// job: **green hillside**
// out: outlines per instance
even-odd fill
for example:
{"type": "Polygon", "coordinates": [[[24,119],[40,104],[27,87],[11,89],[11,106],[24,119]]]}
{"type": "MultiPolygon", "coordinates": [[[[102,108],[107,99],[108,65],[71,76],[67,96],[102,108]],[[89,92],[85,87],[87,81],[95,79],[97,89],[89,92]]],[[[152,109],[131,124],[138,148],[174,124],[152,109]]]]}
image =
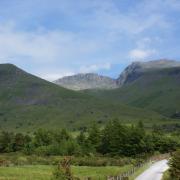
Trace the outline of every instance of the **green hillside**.
{"type": "Polygon", "coordinates": [[[163,117],[154,112],[142,110],[138,108],[133,108],[117,103],[118,104],[110,103],[105,100],[100,100],[90,95],[65,89],[54,84],[41,79],[25,72],[13,65],[9,64],[2,64],[0,67],[0,126],[1,130],[31,131],[41,127],[54,129],[58,128],[67,127],[73,129],[81,128],[89,125],[93,121],[97,121],[100,125],[110,119],[117,118],[123,122],[129,123],[130,122],[134,122],[138,120],[142,120],[146,122],[156,121],[158,119],[163,119],[163,117]]]}
{"type": "Polygon", "coordinates": [[[139,77],[130,83],[127,84],[120,88],[112,90],[102,91],[95,90],[89,91],[85,91],[92,95],[103,98],[103,99],[107,99],[113,102],[118,102],[125,103],[132,106],[149,109],[157,112],[169,117],[176,118],[180,118],[180,70],[179,66],[174,68],[169,68],[154,70],[150,70],[146,72],[141,73],[139,77]]]}

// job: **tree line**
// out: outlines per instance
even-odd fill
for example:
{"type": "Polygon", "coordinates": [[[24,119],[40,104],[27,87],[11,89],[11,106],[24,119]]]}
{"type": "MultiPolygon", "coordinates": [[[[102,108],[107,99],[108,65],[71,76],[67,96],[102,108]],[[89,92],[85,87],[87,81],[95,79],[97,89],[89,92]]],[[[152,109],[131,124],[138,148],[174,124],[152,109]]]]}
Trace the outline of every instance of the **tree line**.
{"type": "Polygon", "coordinates": [[[31,135],[19,133],[6,132],[4,131],[0,133],[0,153],[16,152],[20,151],[28,155],[34,154],[41,155],[64,155],[73,156],[91,155],[120,156],[128,156],[128,157],[157,152],[164,153],[168,152],[175,151],[180,145],[179,141],[172,137],[162,133],[156,129],[150,132],[146,131],[142,122],[140,122],[136,125],[129,126],[123,125],[117,120],[114,120],[107,123],[104,128],[99,128],[95,122],[87,131],[81,131],[78,136],[74,137],[65,129],[57,131],[46,130],[44,129],[39,129],[31,135]]]}

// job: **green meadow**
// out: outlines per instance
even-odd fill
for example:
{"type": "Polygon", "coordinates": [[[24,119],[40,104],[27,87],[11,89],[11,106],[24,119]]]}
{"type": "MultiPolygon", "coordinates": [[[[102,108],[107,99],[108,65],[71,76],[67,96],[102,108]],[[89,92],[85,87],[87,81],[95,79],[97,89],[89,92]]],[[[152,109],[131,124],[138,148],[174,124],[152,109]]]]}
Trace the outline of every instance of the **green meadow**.
{"type": "MultiPolygon", "coordinates": [[[[25,166],[5,167],[0,167],[0,180],[51,180],[52,178],[52,173],[54,169],[54,167],[53,166],[45,165],[27,165],[29,166],[25,166]]],[[[79,178],[82,180],[87,177],[91,177],[92,179],[93,180],[105,180],[108,175],[117,175],[122,173],[125,172],[131,168],[131,164],[126,166],[121,167],[115,166],[96,167],[78,166],[72,166],[72,171],[74,176],[79,178]]]]}

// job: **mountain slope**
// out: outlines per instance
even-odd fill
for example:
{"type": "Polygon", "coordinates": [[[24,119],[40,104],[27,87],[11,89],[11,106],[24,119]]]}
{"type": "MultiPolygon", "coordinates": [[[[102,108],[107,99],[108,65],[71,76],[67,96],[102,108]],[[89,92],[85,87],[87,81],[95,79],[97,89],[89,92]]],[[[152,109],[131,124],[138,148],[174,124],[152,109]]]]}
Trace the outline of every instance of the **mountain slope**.
{"type": "Polygon", "coordinates": [[[86,74],[79,74],[71,76],[67,76],[57,80],[54,83],[63,87],[74,90],[94,89],[112,89],[117,88],[116,80],[113,79],[105,76],[101,76],[97,74],[92,73],[88,73],[86,74]]]}
{"type": "Polygon", "coordinates": [[[152,110],[162,114],[168,117],[176,118],[180,118],[180,100],[179,102],[180,96],[180,67],[171,67],[167,68],[163,67],[164,68],[148,68],[148,70],[138,71],[135,70],[128,74],[123,84],[120,88],[114,90],[104,91],[88,91],[88,93],[97,97],[101,97],[103,99],[107,99],[112,102],[119,102],[136,107],[144,108],[152,110]],[[133,74],[137,74],[134,77],[133,74]]]}
{"type": "Polygon", "coordinates": [[[0,130],[6,130],[27,131],[31,131],[41,127],[42,128],[48,128],[55,129],[65,127],[75,129],[88,126],[92,121],[96,121],[100,124],[102,124],[108,120],[115,118],[127,123],[139,120],[143,120],[146,122],[156,121],[158,119],[164,120],[163,117],[154,112],[146,111],[137,108],[133,108],[119,103],[116,104],[110,103],[105,100],[100,100],[80,92],[77,92],[63,88],[34,76],[25,72],[13,65],[9,64],[2,64],[0,67],[0,130]]]}
{"type": "Polygon", "coordinates": [[[154,70],[159,70],[167,68],[180,67],[180,62],[172,60],[162,59],[160,60],[151,61],[145,62],[134,62],[126,68],[125,69],[120,75],[118,79],[117,78],[117,83],[119,87],[123,86],[124,85],[132,82],[138,78],[145,72],[151,71],[154,70]]]}

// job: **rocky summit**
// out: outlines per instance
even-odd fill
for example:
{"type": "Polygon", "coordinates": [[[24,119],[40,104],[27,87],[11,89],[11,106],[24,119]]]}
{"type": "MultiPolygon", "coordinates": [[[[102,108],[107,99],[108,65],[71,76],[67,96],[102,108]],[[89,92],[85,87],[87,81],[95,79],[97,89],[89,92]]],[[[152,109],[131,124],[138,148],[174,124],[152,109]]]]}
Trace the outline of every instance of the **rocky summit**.
{"type": "Polygon", "coordinates": [[[160,59],[160,60],[149,61],[145,62],[134,62],[125,68],[125,70],[121,73],[117,79],[113,79],[109,77],[100,75],[94,73],[78,74],[70,76],[66,76],[55,81],[53,82],[56,84],[69,89],[74,90],[96,89],[102,89],[106,90],[111,89],[115,89],[123,86],[124,85],[132,82],[141,76],[146,71],[162,69],[176,67],[180,67],[180,62],[173,60],[164,59],[160,59]]]}
{"type": "Polygon", "coordinates": [[[117,83],[119,87],[123,86],[124,85],[132,82],[141,76],[143,72],[149,71],[168,68],[176,67],[180,67],[180,62],[172,60],[164,59],[159,59],[161,60],[157,60],[145,62],[134,62],[126,68],[125,69],[120,75],[118,79],[117,78],[117,83]]]}
{"type": "Polygon", "coordinates": [[[72,76],[67,76],[57,80],[53,83],[55,83],[63,87],[74,90],[78,90],[93,89],[113,89],[118,87],[116,83],[116,80],[109,77],[104,76],[93,73],[88,73],[84,74],[79,74],[72,76]]]}

